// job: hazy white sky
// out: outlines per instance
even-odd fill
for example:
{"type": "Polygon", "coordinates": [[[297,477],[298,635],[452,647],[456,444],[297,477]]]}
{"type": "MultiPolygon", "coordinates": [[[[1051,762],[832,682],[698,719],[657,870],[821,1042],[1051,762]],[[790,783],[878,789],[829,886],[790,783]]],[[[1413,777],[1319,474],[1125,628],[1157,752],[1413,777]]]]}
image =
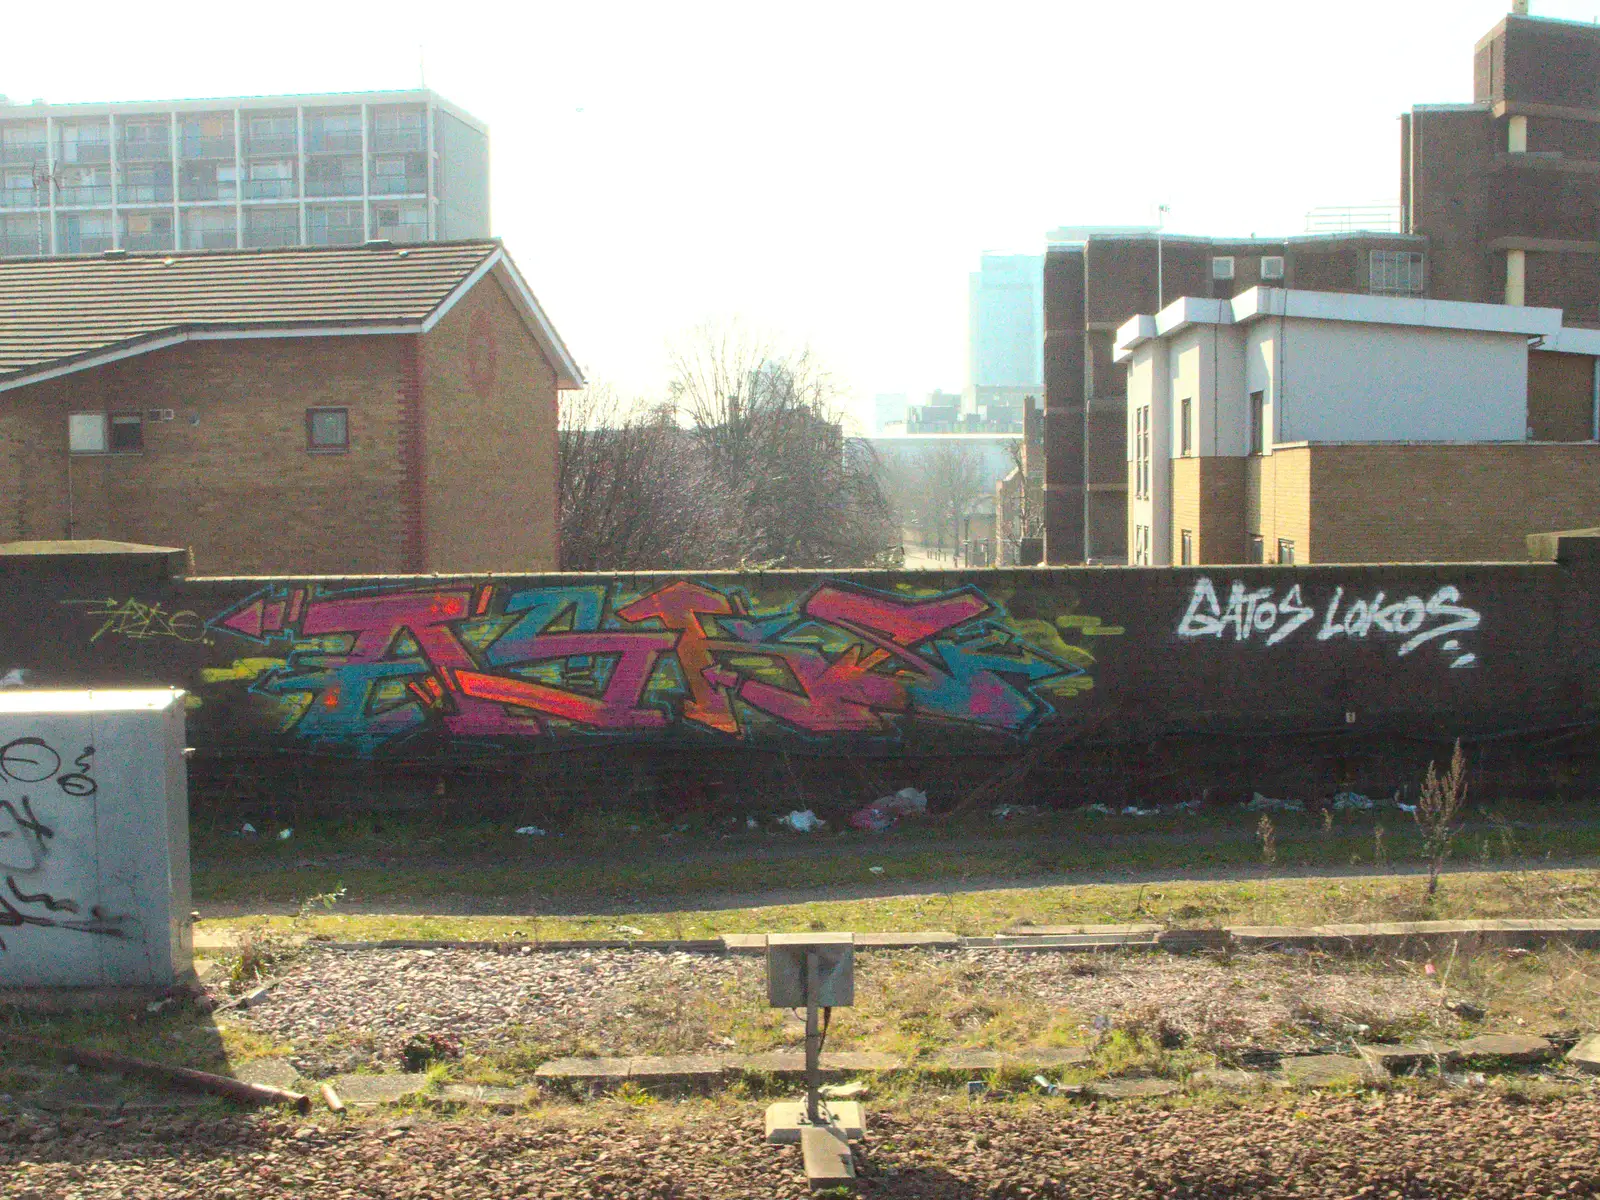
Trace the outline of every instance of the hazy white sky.
{"type": "MultiPolygon", "coordinates": [[[[428,84],[491,125],[494,224],[587,372],[642,393],[660,388],[666,339],[705,318],[735,314],[811,343],[855,394],[962,386],[965,373],[967,275],[984,249],[1040,250],[1046,230],[1064,224],[1152,222],[1162,201],[1177,232],[1298,233],[1311,206],[1391,200],[1398,188],[1398,115],[1414,102],[1470,101],[1472,45],[1509,9],[1509,0],[1056,0],[1052,3],[852,0],[487,3],[476,0],[298,3],[238,6],[175,0],[144,7],[79,0],[69,22],[52,5],[7,4],[0,49],[0,91],[16,100],[87,101],[415,87],[422,45],[428,84]]],[[[1600,16],[1600,0],[1534,0],[1533,14],[1588,21],[1600,16]]]]}

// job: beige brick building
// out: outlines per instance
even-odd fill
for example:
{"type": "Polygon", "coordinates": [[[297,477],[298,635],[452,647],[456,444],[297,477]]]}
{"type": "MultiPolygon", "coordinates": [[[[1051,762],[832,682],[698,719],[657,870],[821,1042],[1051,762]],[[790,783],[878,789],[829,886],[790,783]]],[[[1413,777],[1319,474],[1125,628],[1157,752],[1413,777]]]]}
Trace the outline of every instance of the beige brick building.
{"type": "Polygon", "coordinates": [[[583,382],[571,357],[499,242],[77,257],[0,264],[0,540],[99,538],[192,548],[196,569],[210,574],[423,572],[555,569],[558,559],[557,392],[583,382]]]}
{"type": "Polygon", "coordinates": [[[1365,562],[1521,559],[1529,531],[1592,525],[1600,516],[1600,417],[1596,369],[1600,331],[1565,327],[1558,309],[1253,288],[1231,299],[1184,297],[1153,316],[1134,317],[1117,332],[1115,355],[1127,367],[1129,543],[1134,564],[1365,562]]]}

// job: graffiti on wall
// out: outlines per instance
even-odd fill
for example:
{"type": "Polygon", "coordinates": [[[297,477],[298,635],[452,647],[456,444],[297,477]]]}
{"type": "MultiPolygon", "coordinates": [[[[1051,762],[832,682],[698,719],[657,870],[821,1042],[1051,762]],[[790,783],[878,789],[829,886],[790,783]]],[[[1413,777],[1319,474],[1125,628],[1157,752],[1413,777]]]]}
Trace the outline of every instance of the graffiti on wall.
{"type": "Polygon", "coordinates": [[[147,603],[135,598],[120,599],[109,597],[101,599],[63,602],[80,608],[99,624],[89,638],[92,643],[106,636],[120,637],[135,641],[165,638],[185,642],[198,642],[204,639],[204,622],[194,610],[170,610],[160,602],[147,603]]]}
{"type": "Polygon", "coordinates": [[[744,587],[679,579],[639,592],[620,581],[540,586],[460,582],[420,587],[333,587],[304,583],[272,583],[207,622],[210,640],[251,650],[230,664],[201,671],[205,686],[243,685],[274,712],[280,733],[316,748],[378,755],[432,732],[456,741],[685,732],[719,741],[751,741],[768,736],[901,738],[910,724],[1023,739],[1069,697],[1091,686],[1094,655],[1073,637],[1115,636],[1123,631],[1084,614],[1020,620],[973,584],[945,591],[879,590],[825,578],[776,603],[760,601],[744,587]]]}
{"type": "MultiPolygon", "coordinates": [[[[97,905],[84,912],[80,901],[54,895],[43,884],[56,830],[45,821],[46,797],[68,804],[93,796],[98,786],[92,771],[94,748],[86,745],[70,763],[46,739],[27,735],[0,746],[0,873],[4,886],[0,893],[0,931],[29,926],[116,937],[123,937],[122,919],[110,917],[97,905]]],[[[8,949],[0,933],[0,953],[8,949]]]]}
{"type": "Polygon", "coordinates": [[[1462,603],[1460,589],[1446,584],[1425,598],[1417,594],[1391,598],[1382,589],[1368,595],[1347,594],[1344,586],[1335,586],[1325,599],[1310,600],[1299,582],[1283,590],[1270,586],[1252,588],[1235,579],[1224,603],[1210,577],[1198,578],[1176,633],[1181,640],[1212,638],[1237,642],[1255,641],[1267,648],[1294,640],[1315,642],[1380,640],[1394,643],[1396,656],[1402,658],[1431,643],[1453,669],[1471,667],[1478,662],[1476,653],[1466,648],[1461,639],[1482,623],[1479,611],[1462,603]]]}

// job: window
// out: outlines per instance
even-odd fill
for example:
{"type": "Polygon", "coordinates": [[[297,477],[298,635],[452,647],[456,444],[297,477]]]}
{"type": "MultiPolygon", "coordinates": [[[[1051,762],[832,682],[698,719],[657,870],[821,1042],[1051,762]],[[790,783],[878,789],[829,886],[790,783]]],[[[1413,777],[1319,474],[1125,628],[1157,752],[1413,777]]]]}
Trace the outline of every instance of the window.
{"type": "Polygon", "coordinates": [[[1193,453],[1191,432],[1192,424],[1192,402],[1190,398],[1185,398],[1180,403],[1180,429],[1179,434],[1180,452],[1183,457],[1189,457],[1193,453]]]}
{"type": "Polygon", "coordinates": [[[1250,393],[1249,432],[1249,454],[1262,455],[1266,453],[1266,437],[1264,391],[1255,391],[1250,393]]]}
{"type": "Polygon", "coordinates": [[[1221,281],[1232,280],[1235,275],[1234,265],[1235,261],[1232,256],[1213,256],[1211,260],[1211,279],[1221,281]]]}
{"type": "Polygon", "coordinates": [[[406,173],[406,159],[402,157],[380,157],[375,160],[374,167],[374,174],[379,177],[404,177],[406,173]]]}
{"type": "Polygon", "coordinates": [[[1264,541],[1262,536],[1258,534],[1251,534],[1248,539],[1249,543],[1248,552],[1248,562],[1255,564],[1264,564],[1264,541]]]}
{"type": "Polygon", "coordinates": [[[1260,261],[1260,277],[1264,280],[1283,280],[1285,273],[1285,261],[1283,256],[1263,256],[1260,261]]]}
{"type": "Polygon", "coordinates": [[[306,413],[307,449],[312,452],[343,452],[349,450],[348,421],[348,408],[310,408],[306,413]]]}
{"type": "Polygon", "coordinates": [[[1278,554],[1278,560],[1279,564],[1293,565],[1295,561],[1295,548],[1293,540],[1280,538],[1277,542],[1278,554]]]}
{"type": "Polygon", "coordinates": [[[109,448],[111,453],[138,453],[144,450],[143,419],[141,413],[113,413],[110,418],[110,444],[109,448]]]}
{"type": "Polygon", "coordinates": [[[1192,531],[1182,529],[1180,539],[1180,565],[1194,565],[1193,536],[1192,531]]]}
{"type": "Polygon", "coordinates": [[[1145,405],[1134,409],[1134,440],[1135,474],[1134,485],[1136,498],[1148,498],[1150,493],[1151,467],[1151,451],[1150,432],[1151,406],[1145,405]]]}
{"type": "Polygon", "coordinates": [[[102,454],[108,452],[108,432],[106,414],[77,412],[68,415],[69,452],[73,454],[102,454]]]}
{"type": "Polygon", "coordinates": [[[1411,296],[1422,295],[1425,290],[1425,261],[1422,253],[1387,250],[1371,250],[1369,254],[1369,290],[1373,294],[1411,296]]]}

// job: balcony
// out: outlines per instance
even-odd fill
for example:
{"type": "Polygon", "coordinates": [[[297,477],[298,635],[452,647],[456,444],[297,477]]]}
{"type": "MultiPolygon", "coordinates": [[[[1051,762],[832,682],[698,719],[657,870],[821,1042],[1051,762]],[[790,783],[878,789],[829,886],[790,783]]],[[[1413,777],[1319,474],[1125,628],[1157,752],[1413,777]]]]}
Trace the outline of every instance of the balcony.
{"type": "Polygon", "coordinates": [[[169,230],[164,232],[154,232],[126,233],[122,240],[123,248],[133,251],[168,251],[174,248],[173,233],[169,230]]]}
{"type": "Polygon", "coordinates": [[[46,142],[42,140],[35,141],[13,141],[0,143],[0,165],[11,165],[39,163],[45,162],[47,158],[46,142]]]}
{"type": "Polygon", "coordinates": [[[298,225],[279,227],[245,227],[243,243],[246,248],[259,248],[293,246],[300,245],[298,225]]]}
{"type": "Polygon", "coordinates": [[[170,203],[173,198],[173,190],[170,183],[149,185],[136,185],[124,184],[119,187],[118,200],[120,204],[139,204],[170,203]]]}
{"type": "Polygon", "coordinates": [[[184,244],[186,249],[237,249],[236,230],[231,225],[225,229],[190,229],[185,232],[184,244]]]}
{"type": "Polygon", "coordinates": [[[320,178],[308,174],[306,185],[306,196],[311,197],[340,197],[361,195],[362,188],[360,176],[333,176],[320,178]]]}
{"type": "Polygon", "coordinates": [[[48,233],[44,234],[42,249],[40,236],[36,233],[29,235],[0,235],[0,256],[13,257],[36,256],[49,253],[48,233]]]}
{"type": "Polygon", "coordinates": [[[110,162],[110,146],[108,142],[80,142],[73,143],[63,142],[58,151],[57,161],[68,164],[81,163],[85,164],[106,163],[110,162]]]}
{"type": "Polygon", "coordinates": [[[425,223],[408,223],[400,225],[388,225],[376,227],[373,235],[375,239],[392,241],[397,244],[406,243],[418,243],[426,241],[427,228],[425,223]]]}
{"type": "Polygon", "coordinates": [[[10,189],[0,189],[0,208],[33,208],[43,201],[45,193],[32,188],[12,188],[10,189]]]}
{"type": "Polygon", "coordinates": [[[245,182],[244,198],[253,200],[266,199],[294,199],[298,197],[297,181],[290,179],[256,179],[245,182]]]}
{"type": "Polygon", "coordinates": [[[153,140],[126,141],[122,143],[119,152],[119,158],[123,161],[131,162],[142,161],[171,161],[171,146],[168,140],[153,140]]]}
{"type": "Polygon", "coordinates": [[[373,195],[385,195],[422,194],[426,191],[426,176],[374,176],[372,191],[373,195]]]}
{"type": "Polygon", "coordinates": [[[108,205],[111,201],[111,188],[109,184],[96,185],[63,186],[58,189],[57,204],[64,206],[108,205]]]}
{"type": "Polygon", "coordinates": [[[298,153],[297,138],[293,133],[280,135],[251,136],[245,140],[244,147],[244,154],[249,157],[262,156],[275,156],[292,155],[298,153]]]}
{"type": "Polygon", "coordinates": [[[376,130],[372,136],[372,150],[380,153],[403,152],[421,152],[425,148],[422,129],[413,130],[376,130]]]}
{"type": "Polygon", "coordinates": [[[344,227],[312,228],[309,234],[311,245],[343,245],[360,244],[364,241],[363,229],[359,225],[352,227],[344,227]]]}
{"type": "Polygon", "coordinates": [[[237,197],[237,189],[233,183],[220,183],[213,181],[197,182],[185,180],[181,183],[179,191],[180,202],[225,201],[234,201],[237,197]]]}
{"type": "Polygon", "coordinates": [[[110,234],[80,234],[74,235],[63,232],[58,242],[58,253],[75,254],[100,253],[113,248],[113,240],[110,234]]]}
{"type": "Polygon", "coordinates": [[[362,150],[362,139],[360,131],[307,129],[306,153],[319,153],[359,154],[362,150]]]}
{"type": "Polygon", "coordinates": [[[180,156],[186,160],[218,159],[233,160],[235,156],[235,140],[232,134],[211,136],[185,135],[179,142],[180,156]]]}

